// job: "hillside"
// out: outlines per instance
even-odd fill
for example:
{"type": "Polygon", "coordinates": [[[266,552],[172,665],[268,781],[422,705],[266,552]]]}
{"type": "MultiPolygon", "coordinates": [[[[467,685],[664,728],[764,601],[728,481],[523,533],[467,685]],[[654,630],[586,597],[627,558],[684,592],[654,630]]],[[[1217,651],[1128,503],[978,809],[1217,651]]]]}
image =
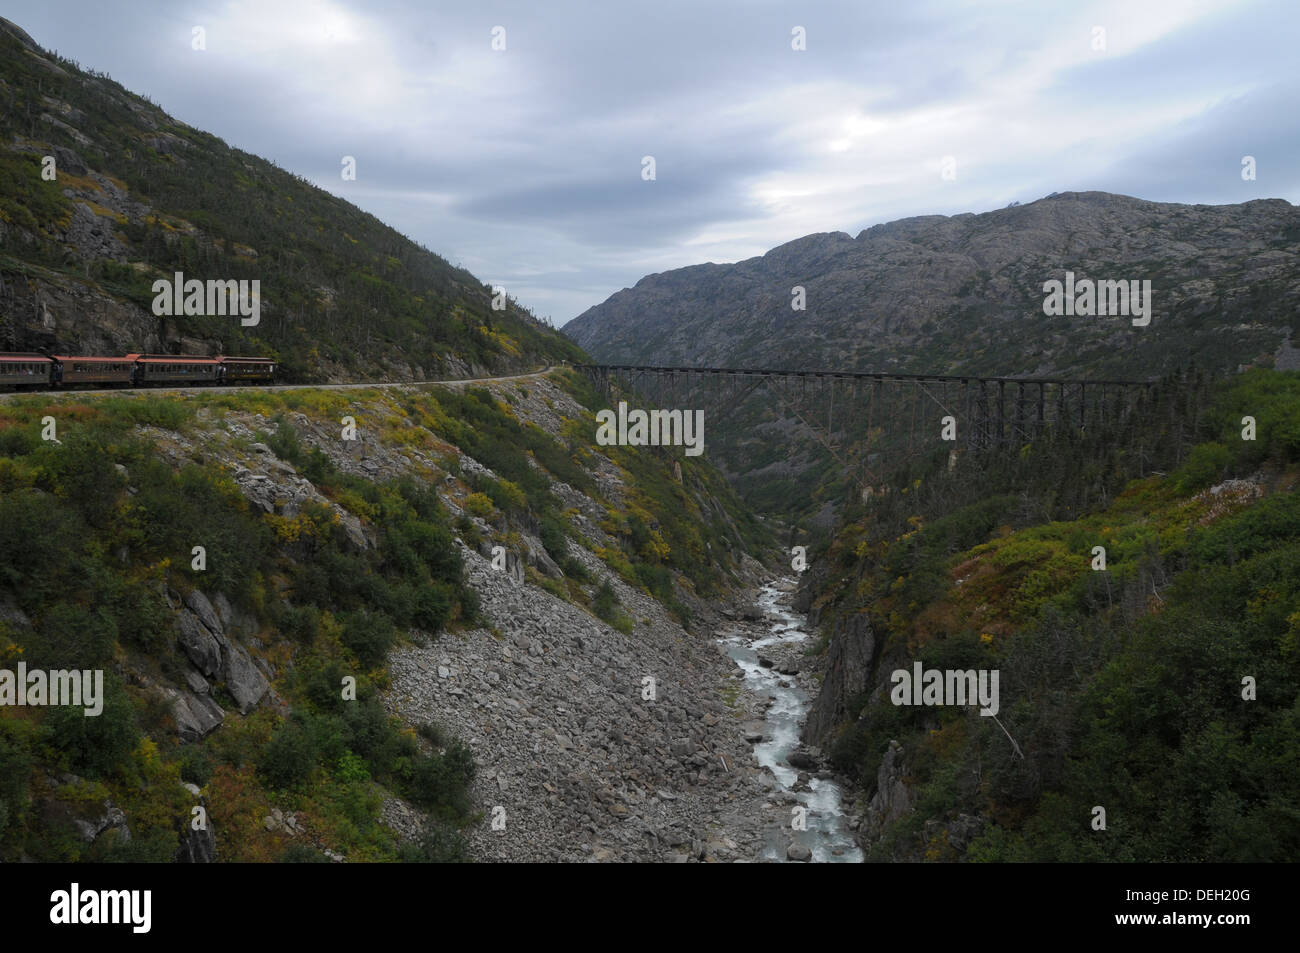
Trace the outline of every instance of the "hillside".
{"type": "Polygon", "coordinates": [[[707,849],[752,857],[765,787],[748,754],[742,723],[759,701],[718,690],[735,669],[710,642],[721,611],[764,571],[751,555],[769,551],[769,539],[708,464],[662,450],[592,446],[594,398],[571,372],[473,388],[322,390],[169,396],[11,396],[0,403],[0,669],[99,669],[104,676],[102,713],[7,703],[0,711],[0,861],[143,860],[663,859],[702,851],[720,829],[732,838],[707,849]],[[58,421],[58,443],[40,438],[46,415],[58,421]],[[195,806],[206,810],[206,830],[188,825],[195,806]],[[498,806],[510,820],[504,832],[490,826],[498,806]],[[645,702],[646,677],[656,678],[655,698],[645,702]]]}
{"type": "Polygon", "coordinates": [[[827,673],[805,734],[862,785],[867,814],[859,838],[872,859],[1018,861],[1259,861],[1292,859],[1300,847],[1297,817],[1300,588],[1300,374],[1255,370],[1206,390],[1195,380],[1170,387],[1177,400],[1126,445],[1110,436],[1057,439],[1009,455],[983,472],[929,473],[907,494],[855,510],[805,578],[801,601],[822,628],[821,661],[827,673]],[[989,718],[964,705],[907,705],[893,700],[894,672],[922,669],[998,672],[1000,703],[989,718]],[[1250,415],[1259,425],[1254,439],[1243,439],[1242,417],[1250,415]]]}
{"type": "Polygon", "coordinates": [[[1300,209],[1278,198],[1227,206],[1165,204],[1098,192],[1056,194],[1032,203],[980,214],[914,217],[868,228],[855,237],[839,232],[810,235],[733,265],[703,264],[648,276],[574,319],[563,330],[599,360],[617,363],[1017,375],[1150,377],[1194,363],[1233,370],[1240,364],[1269,363],[1289,334],[1300,342],[1300,209]],[[1068,272],[1095,280],[1150,280],[1154,310],[1149,325],[1135,328],[1126,317],[1045,316],[1043,284],[1068,272]],[[806,311],[791,310],[793,287],[806,288],[806,311]]]}
{"type": "Polygon", "coordinates": [[[359,209],[266,161],[186,124],[111,80],[43,50],[17,26],[0,18],[0,349],[119,354],[128,352],[247,353],[275,356],[289,381],[400,380],[479,376],[498,371],[532,369],[579,355],[573,344],[514,303],[494,311],[489,287],[359,209]],[[180,272],[188,279],[260,281],[259,323],[245,327],[239,317],[211,315],[155,316],[153,282],[180,272]],[[46,156],[54,158],[55,181],[43,177],[46,156]]]}

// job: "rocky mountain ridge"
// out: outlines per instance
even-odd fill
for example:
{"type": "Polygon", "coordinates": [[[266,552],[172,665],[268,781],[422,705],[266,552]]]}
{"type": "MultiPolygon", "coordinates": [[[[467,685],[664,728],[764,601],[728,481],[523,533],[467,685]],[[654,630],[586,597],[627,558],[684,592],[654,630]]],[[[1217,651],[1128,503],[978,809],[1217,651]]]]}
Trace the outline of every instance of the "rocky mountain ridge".
{"type": "Polygon", "coordinates": [[[1195,361],[1216,368],[1271,361],[1291,334],[1300,340],[1300,209],[1278,198],[1221,206],[1160,203],[1100,192],[1066,192],[1014,207],[977,214],[919,216],[873,226],[853,237],[841,231],[809,235],[735,264],[702,264],[647,276],[572,320],[563,330],[599,360],[615,363],[1015,375],[1146,377],[1195,361]],[[1068,272],[1095,280],[1151,280],[1155,311],[1148,327],[1135,327],[1122,317],[1045,316],[1043,284],[1068,272]],[[806,311],[792,310],[792,288],[806,292],[806,311]]]}

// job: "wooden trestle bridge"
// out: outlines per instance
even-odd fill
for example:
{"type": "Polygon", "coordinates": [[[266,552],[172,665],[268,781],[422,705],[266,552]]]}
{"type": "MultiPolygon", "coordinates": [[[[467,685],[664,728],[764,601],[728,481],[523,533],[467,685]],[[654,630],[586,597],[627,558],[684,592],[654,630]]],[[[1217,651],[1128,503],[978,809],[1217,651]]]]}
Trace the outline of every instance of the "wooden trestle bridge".
{"type": "Polygon", "coordinates": [[[731,417],[752,396],[764,390],[777,400],[785,416],[799,420],[815,438],[842,463],[860,473],[866,486],[879,478],[879,467],[866,465],[874,450],[888,450],[891,457],[928,452],[946,445],[951,450],[980,451],[1003,445],[1024,445],[1048,428],[1116,427],[1148,401],[1156,381],[884,373],[851,371],[651,366],[620,364],[579,364],[574,367],[586,375],[606,397],[611,397],[613,382],[660,408],[703,409],[714,422],[731,417]]]}

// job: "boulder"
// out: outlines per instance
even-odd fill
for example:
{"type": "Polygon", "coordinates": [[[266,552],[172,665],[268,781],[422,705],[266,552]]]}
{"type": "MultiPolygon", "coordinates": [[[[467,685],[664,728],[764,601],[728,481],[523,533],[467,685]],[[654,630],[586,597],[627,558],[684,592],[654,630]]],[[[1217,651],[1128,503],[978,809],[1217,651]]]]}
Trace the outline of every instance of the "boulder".
{"type": "Polygon", "coordinates": [[[525,562],[545,575],[552,578],[558,578],[563,576],[563,572],[545,550],[540,541],[525,535],[522,540],[525,548],[525,562]]]}
{"type": "Polygon", "coordinates": [[[205,829],[194,830],[186,817],[180,833],[180,845],[173,859],[175,863],[213,863],[216,859],[216,842],[210,819],[205,829]]]}
{"type": "MultiPolygon", "coordinates": [[[[223,643],[227,639],[232,639],[237,635],[252,635],[258,630],[259,624],[256,615],[233,605],[223,593],[218,593],[213,597],[213,602],[222,625],[224,634],[223,643]]],[[[222,634],[218,634],[218,638],[222,638],[222,634]]]]}
{"type": "Polygon", "coordinates": [[[245,714],[258,704],[269,688],[269,683],[243,648],[237,644],[231,644],[226,654],[224,674],[227,689],[238,704],[241,714],[245,714]]]}
{"type": "Polygon", "coordinates": [[[196,589],[191,591],[184,596],[184,601],[186,605],[213,634],[220,640],[224,632],[222,623],[214,606],[202,592],[196,589]]]}
{"type": "Polygon", "coordinates": [[[237,612],[225,594],[218,592],[213,599],[213,604],[221,623],[223,630],[233,628],[237,621],[237,612]]]}
{"type": "Polygon", "coordinates": [[[179,643],[191,661],[204,675],[211,676],[218,673],[222,666],[222,653],[220,643],[210,630],[201,622],[198,616],[188,609],[182,609],[176,621],[179,643]]]}
{"type": "Polygon", "coordinates": [[[21,629],[30,628],[31,624],[30,619],[21,609],[9,602],[0,604],[0,623],[7,623],[14,628],[21,629]]]}
{"type": "Polygon", "coordinates": [[[787,860],[798,862],[810,862],[812,858],[812,853],[811,849],[804,845],[797,843],[791,843],[788,847],[786,852],[787,860]]]}
{"type": "Polygon", "coordinates": [[[198,695],[187,692],[177,693],[173,705],[173,714],[179,738],[186,743],[200,741],[223,723],[225,712],[209,695],[198,695]]]}
{"type": "Polygon", "coordinates": [[[948,841],[954,849],[960,852],[964,852],[972,840],[979,836],[983,831],[985,823],[983,818],[965,813],[961,814],[947,825],[948,841]]]}
{"type": "Polygon", "coordinates": [[[791,752],[787,755],[787,763],[792,767],[798,770],[805,771],[816,771],[820,766],[818,760],[808,752],[796,750],[791,752]]]}

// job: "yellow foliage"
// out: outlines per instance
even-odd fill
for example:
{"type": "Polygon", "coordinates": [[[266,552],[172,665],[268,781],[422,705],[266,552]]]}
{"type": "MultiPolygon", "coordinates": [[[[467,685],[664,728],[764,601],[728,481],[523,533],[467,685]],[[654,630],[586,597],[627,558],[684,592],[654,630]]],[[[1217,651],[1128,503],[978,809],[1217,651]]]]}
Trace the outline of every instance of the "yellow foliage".
{"type": "Polygon", "coordinates": [[[268,514],[265,518],[272,527],[278,539],[284,543],[291,543],[297,541],[305,536],[310,537],[315,536],[318,531],[314,520],[304,514],[291,518],[278,515],[268,514]]]}
{"type": "Polygon", "coordinates": [[[464,507],[472,514],[481,518],[486,518],[494,512],[495,508],[491,500],[485,493],[477,492],[468,495],[464,501],[464,507]]]}

